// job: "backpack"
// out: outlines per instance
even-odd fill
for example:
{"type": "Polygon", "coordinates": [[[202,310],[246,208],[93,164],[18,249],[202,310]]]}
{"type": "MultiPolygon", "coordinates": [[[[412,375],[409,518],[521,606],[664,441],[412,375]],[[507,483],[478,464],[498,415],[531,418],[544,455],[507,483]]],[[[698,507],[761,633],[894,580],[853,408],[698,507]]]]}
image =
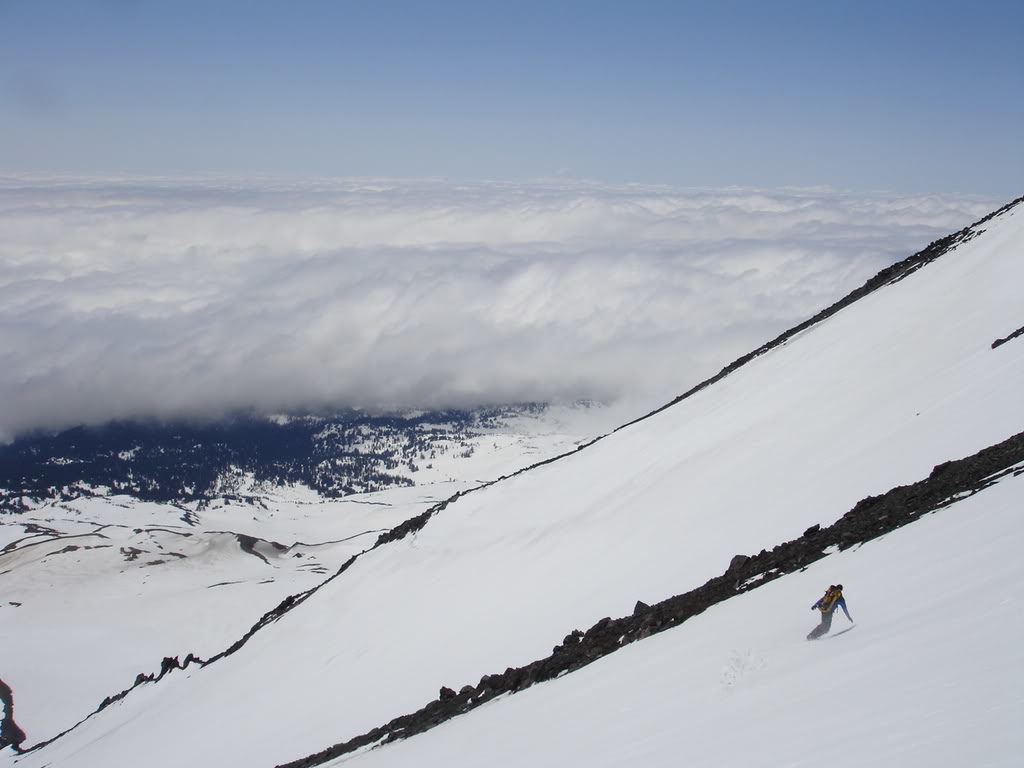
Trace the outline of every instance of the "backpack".
{"type": "Polygon", "coordinates": [[[825,593],[823,597],[819,602],[818,609],[824,613],[831,611],[836,602],[842,595],[842,591],[839,589],[831,586],[825,593]]]}

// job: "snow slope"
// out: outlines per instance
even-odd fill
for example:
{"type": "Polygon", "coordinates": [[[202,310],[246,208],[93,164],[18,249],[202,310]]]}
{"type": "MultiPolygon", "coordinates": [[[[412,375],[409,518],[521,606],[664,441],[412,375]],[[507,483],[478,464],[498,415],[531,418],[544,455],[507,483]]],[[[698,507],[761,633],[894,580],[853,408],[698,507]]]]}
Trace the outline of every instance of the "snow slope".
{"type": "Polygon", "coordinates": [[[103,698],[131,685],[137,674],[155,672],[162,657],[183,655],[187,650],[204,657],[219,651],[241,634],[263,613],[289,594],[313,586],[324,578],[317,567],[310,569],[308,560],[295,566],[285,557],[275,557],[266,563],[243,552],[231,534],[199,535],[187,539],[153,533],[121,537],[122,529],[107,529],[106,533],[57,540],[26,549],[2,561],[15,577],[5,593],[6,602],[0,610],[5,627],[4,656],[16,662],[5,664],[5,679],[17,692],[18,720],[30,732],[65,730],[95,708],[103,698]],[[201,629],[195,626],[195,615],[206,616],[201,629]],[[132,549],[151,553],[135,556],[132,549]]]}
{"type": "Polygon", "coordinates": [[[679,627],[625,648],[565,677],[492,702],[419,736],[324,764],[357,768],[440,768],[485,765],[495,768],[534,768],[648,766],[833,766],[1018,766],[1024,746],[1024,645],[1024,562],[1018,553],[1023,531],[1024,466],[1019,475],[879,539],[822,560],[807,569],[720,604],[679,627]],[[838,612],[828,639],[808,644],[802,635],[818,622],[807,608],[828,584],[843,582],[854,627],[838,612]]]}
{"type": "MultiPolygon", "coordinates": [[[[418,485],[328,500],[302,485],[282,486],[257,482],[251,474],[239,472],[223,482],[225,497],[202,503],[169,504],[145,502],[101,488],[74,500],[23,498],[27,512],[0,516],[0,579],[4,599],[0,606],[0,658],[11,660],[0,669],[0,677],[17,691],[17,720],[31,734],[58,734],[92,712],[103,699],[130,686],[139,673],[156,673],[163,657],[185,658],[188,652],[207,659],[226,648],[287,596],[316,587],[354,555],[371,547],[379,534],[461,490],[570,449],[607,418],[606,409],[579,405],[511,410],[492,425],[458,433],[458,441],[433,440],[428,447],[437,454],[411,477],[418,485]],[[460,455],[453,447],[473,449],[469,456],[460,455]],[[245,539],[255,540],[247,551],[245,539]]],[[[450,424],[439,424],[441,434],[455,433],[450,424]]]]}
{"type": "MultiPolygon", "coordinates": [[[[240,651],[205,668],[173,673],[159,683],[144,686],[49,747],[19,759],[21,765],[107,766],[117,764],[273,765],[305,755],[370,729],[435,697],[440,684],[457,688],[488,674],[544,656],[572,628],[589,626],[601,616],[628,614],[637,598],[650,602],[685,591],[724,571],[733,554],[754,552],[799,535],[809,524],[833,522],[862,497],[922,478],[935,464],[972,453],[1019,431],[1024,423],[1024,341],[1014,340],[993,350],[991,343],[1024,324],[1019,291],[1024,275],[1018,247],[1024,239],[1024,211],[1020,205],[983,224],[984,232],[906,278],[871,294],[687,399],[565,458],[462,496],[433,517],[420,532],[367,553],[296,609],[256,634],[240,651]]],[[[815,578],[759,590],[738,604],[786,589],[806,607],[827,580],[828,558],[815,578]]],[[[29,743],[52,734],[29,733],[29,743]]]]}
{"type": "Polygon", "coordinates": [[[299,488],[266,498],[262,507],[218,502],[201,511],[143,502],[123,496],[101,496],[46,504],[30,512],[8,518],[0,530],[9,549],[0,554],[4,601],[0,606],[2,658],[18,662],[4,664],[3,679],[16,691],[18,723],[30,733],[57,733],[77,723],[106,697],[130,686],[138,673],[156,672],[163,656],[185,656],[189,651],[205,659],[224,649],[286,596],[315,587],[353,555],[372,546],[378,534],[438,500],[423,489],[399,489],[328,503],[299,488]],[[245,537],[253,537],[251,552],[243,547],[245,537]]]}

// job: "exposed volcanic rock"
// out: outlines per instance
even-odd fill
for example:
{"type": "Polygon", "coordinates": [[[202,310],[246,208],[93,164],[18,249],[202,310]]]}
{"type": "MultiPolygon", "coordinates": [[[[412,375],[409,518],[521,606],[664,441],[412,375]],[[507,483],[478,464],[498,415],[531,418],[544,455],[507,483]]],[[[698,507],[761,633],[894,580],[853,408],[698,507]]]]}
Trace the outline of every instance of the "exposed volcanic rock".
{"type": "Polygon", "coordinates": [[[0,699],[4,707],[4,716],[0,726],[0,750],[10,745],[18,752],[22,751],[21,745],[25,740],[26,736],[24,732],[17,724],[14,718],[13,694],[11,689],[4,681],[0,680],[0,699]]]}
{"type": "Polygon", "coordinates": [[[1022,326],[1005,337],[996,340],[991,344],[993,350],[1010,341],[1023,335],[1024,335],[1024,326],[1022,326]]]}

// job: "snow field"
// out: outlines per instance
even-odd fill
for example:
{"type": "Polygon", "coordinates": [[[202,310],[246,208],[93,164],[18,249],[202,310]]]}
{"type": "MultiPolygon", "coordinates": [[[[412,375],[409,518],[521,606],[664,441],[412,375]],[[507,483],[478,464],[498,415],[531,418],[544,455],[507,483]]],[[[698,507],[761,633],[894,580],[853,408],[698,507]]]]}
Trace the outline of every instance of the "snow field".
{"type": "Polygon", "coordinates": [[[1017,766],[1024,746],[1024,651],[1019,639],[1024,629],[1024,563],[1018,555],[1024,524],[1020,511],[1024,487],[1023,474],[853,550],[832,555],[805,570],[715,606],[681,626],[626,647],[574,673],[497,700],[414,738],[341,758],[325,765],[364,768],[472,766],[554,768],[568,765],[720,768],[760,766],[1017,766]],[[838,610],[827,638],[809,643],[803,637],[817,622],[817,614],[806,609],[830,583],[843,582],[854,628],[838,610]]]}
{"type": "MultiPolygon", "coordinates": [[[[33,744],[73,725],[95,709],[104,698],[131,686],[137,674],[158,672],[163,656],[183,658],[190,652],[206,659],[230,646],[264,614],[288,596],[317,586],[353,555],[372,547],[379,533],[437,501],[431,490],[402,488],[342,501],[312,503],[303,490],[278,491],[265,508],[218,503],[194,514],[195,526],[181,522],[182,509],[115,496],[80,499],[70,503],[50,504],[6,521],[0,528],[8,542],[21,541],[19,548],[0,555],[5,600],[0,605],[4,631],[0,636],[0,650],[6,660],[2,677],[14,689],[18,722],[33,744]],[[257,541],[254,555],[242,551],[236,532],[261,535],[285,544],[287,551],[257,541]],[[25,533],[26,523],[35,523],[61,535],[25,533]]],[[[444,494],[463,486],[444,486],[444,494]]]]}

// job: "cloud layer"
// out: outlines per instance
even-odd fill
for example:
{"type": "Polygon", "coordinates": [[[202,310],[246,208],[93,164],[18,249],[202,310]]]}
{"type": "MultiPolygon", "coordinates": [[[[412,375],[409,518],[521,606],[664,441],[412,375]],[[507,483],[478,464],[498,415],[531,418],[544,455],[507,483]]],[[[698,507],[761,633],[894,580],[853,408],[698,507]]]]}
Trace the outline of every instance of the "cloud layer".
{"type": "Polygon", "coordinates": [[[241,408],[280,413],[340,407],[429,407],[529,400],[641,398],[651,402],[670,397],[855,287],[877,270],[983,215],[1001,201],[840,193],[828,190],[694,190],[553,180],[530,183],[460,183],[438,180],[239,181],[235,180],[0,178],[0,439],[36,428],[50,429],[128,417],[215,417],[241,408]]]}

